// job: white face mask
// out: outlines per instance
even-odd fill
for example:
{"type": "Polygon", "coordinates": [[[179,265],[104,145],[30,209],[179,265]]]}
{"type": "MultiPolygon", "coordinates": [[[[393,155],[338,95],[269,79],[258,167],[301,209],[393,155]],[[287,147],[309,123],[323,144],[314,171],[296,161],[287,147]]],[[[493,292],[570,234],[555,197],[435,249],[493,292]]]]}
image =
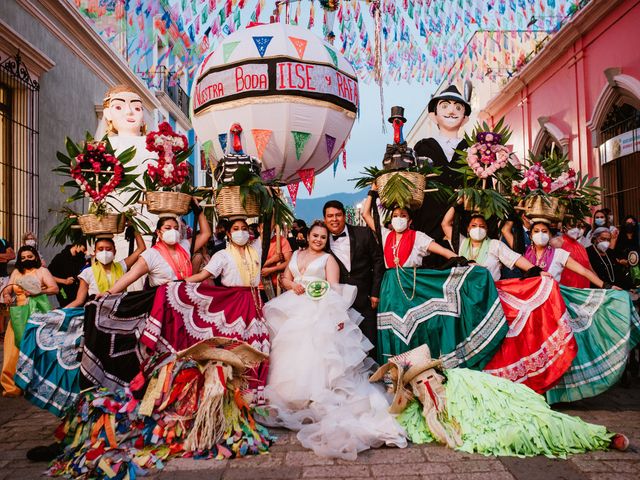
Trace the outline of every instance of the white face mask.
{"type": "Polygon", "coordinates": [[[609,249],[610,243],[609,241],[601,241],[596,245],[598,249],[602,252],[606,252],[607,249],[609,249]]]}
{"type": "Polygon", "coordinates": [[[36,247],[37,243],[36,241],[37,240],[29,239],[25,241],[25,245],[33,247],[36,247]]]}
{"type": "Polygon", "coordinates": [[[170,229],[172,230],[164,230],[162,234],[162,239],[165,244],[169,245],[173,245],[179,242],[180,240],[180,235],[179,231],[175,229],[170,229]]]}
{"type": "Polygon", "coordinates": [[[575,240],[577,240],[582,237],[582,230],[578,228],[575,227],[570,229],[566,232],[569,237],[575,240]]]}
{"type": "Polygon", "coordinates": [[[475,241],[481,241],[485,239],[487,235],[487,231],[485,228],[479,227],[474,227],[469,230],[469,236],[475,241]]]}
{"type": "Polygon", "coordinates": [[[115,254],[111,251],[104,250],[96,253],[96,258],[101,264],[106,265],[107,265],[113,261],[115,254]]]}
{"type": "Polygon", "coordinates": [[[543,232],[537,232],[532,235],[532,239],[535,244],[539,246],[546,246],[549,242],[550,238],[548,234],[543,232]]]}
{"type": "Polygon", "coordinates": [[[393,217],[391,221],[392,226],[395,231],[399,233],[403,232],[407,229],[408,225],[408,219],[404,217],[393,217]]]}
{"type": "Polygon", "coordinates": [[[233,242],[234,243],[240,246],[242,246],[246,245],[249,240],[249,232],[245,230],[236,230],[231,233],[231,238],[233,242]]]}

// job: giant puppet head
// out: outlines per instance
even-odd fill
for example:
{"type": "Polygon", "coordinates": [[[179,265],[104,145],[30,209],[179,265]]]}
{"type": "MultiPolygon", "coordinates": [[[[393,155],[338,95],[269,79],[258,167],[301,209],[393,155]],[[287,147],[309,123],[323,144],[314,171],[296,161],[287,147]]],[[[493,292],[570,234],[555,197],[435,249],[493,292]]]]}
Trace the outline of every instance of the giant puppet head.
{"type": "Polygon", "coordinates": [[[106,133],[110,136],[140,136],[146,134],[146,126],[144,123],[144,114],[142,101],[140,96],[132,88],[125,85],[117,85],[108,90],[103,101],[103,119],[106,124],[106,133]]]}
{"type": "Polygon", "coordinates": [[[471,111],[471,107],[467,99],[466,100],[455,86],[451,85],[439,94],[432,97],[428,105],[429,118],[438,125],[439,130],[442,135],[450,137],[458,137],[458,132],[463,125],[468,121],[471,111]]]}

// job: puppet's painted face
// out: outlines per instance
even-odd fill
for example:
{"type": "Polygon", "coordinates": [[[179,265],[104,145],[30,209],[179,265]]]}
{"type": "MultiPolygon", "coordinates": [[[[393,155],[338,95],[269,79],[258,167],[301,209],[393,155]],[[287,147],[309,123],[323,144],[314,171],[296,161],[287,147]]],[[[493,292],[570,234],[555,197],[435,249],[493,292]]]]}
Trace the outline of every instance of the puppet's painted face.
{"type": "Polygon", "coordinates": [[[461,103],[450,100],[440,100],[436,106],[435,119],[436,123],[442,128],[449,130],[459,129],[465,121],[465,106],[461,103]]]}
{"type": "Polygon", "coordinates": [[[141,135],[141,128],[144,118],[144,114],[141,99],[139,95],[133,92],[119,92],[111,95],[109,101],[109,105],[104,114],[106,119],[113,122],[113,127],[118,135],[135,136],[141,135]]]}

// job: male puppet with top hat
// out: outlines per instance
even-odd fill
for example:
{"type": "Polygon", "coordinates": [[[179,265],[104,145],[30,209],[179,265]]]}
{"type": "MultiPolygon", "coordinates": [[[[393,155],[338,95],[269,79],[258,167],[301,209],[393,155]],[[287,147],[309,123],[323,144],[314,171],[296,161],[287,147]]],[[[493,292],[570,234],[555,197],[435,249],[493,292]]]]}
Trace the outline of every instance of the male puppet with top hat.
{"type": "MultiPolygon", "coordinates": [[[[437,180],[455,190],[462,187],[461,175],[450,169],[458,167],[457,162],[460,156],[454,150],[465,150],[468,146],[462,135],[461,128],[469,119],[471,108],[468,99],[464,97],[455,86],[451,85],[439,94],[434,95],[428,103],[428,110],[429,118],[438,126],[438,133],[433,137],[421,139],[414,147],[415,155],[419,157],[429,157],[432,161],[432,165],[439,168],[442,172],[437,180]]],[[[423,203],[422,207],[414,214],[413,225],[416,230],[422,231],[441,243],[444,235],[440,224],[449,206],[447,202],[440,202],[434,199],[430,199],[423,203]]],[[[428,258],[437,256],[430,255],[424,258],[428,262],[428,258]]],[[[436,265],[424,264],[423,266],[433,267],[436,265]]]]}

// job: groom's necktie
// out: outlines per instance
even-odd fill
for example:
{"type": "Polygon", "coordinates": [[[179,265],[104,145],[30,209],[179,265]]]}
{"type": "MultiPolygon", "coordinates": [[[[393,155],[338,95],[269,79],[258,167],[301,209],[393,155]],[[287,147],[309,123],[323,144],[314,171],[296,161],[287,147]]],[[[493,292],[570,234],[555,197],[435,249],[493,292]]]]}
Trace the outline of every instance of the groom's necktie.
{"type": "Polygon", "coordinates": [[[345,231],[344,231],[340,234],[336,235],[332,235],[332,239],[335,241],[340,238],[348,236],[347,235],[345,231]]]}

